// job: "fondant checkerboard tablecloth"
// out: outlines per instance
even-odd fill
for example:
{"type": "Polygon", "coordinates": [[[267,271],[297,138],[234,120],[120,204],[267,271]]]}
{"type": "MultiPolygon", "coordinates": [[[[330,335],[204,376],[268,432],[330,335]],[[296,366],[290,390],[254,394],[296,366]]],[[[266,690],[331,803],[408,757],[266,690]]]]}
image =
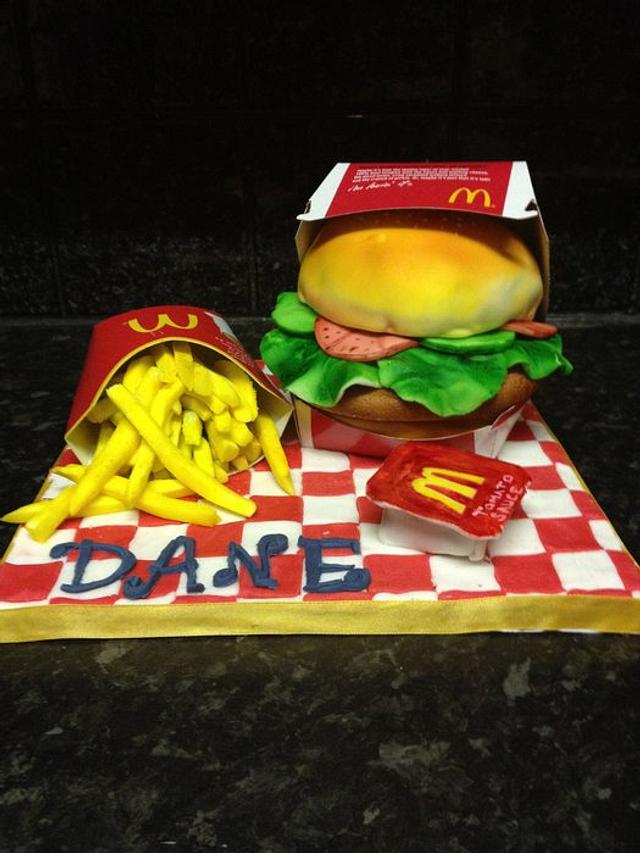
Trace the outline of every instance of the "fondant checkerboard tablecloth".
{"type": "MultiPolygon", "coordinates": [[[[377,535],[380,510],[365,497],[366,482],[381,462],[372,458],[300,447],[297,443],[286,446],[297,496],[286,496],[280,491],[264,462],[231,478],[233,488],[256,499],[258,512],[246,521],[222,512],[222,523],[212,529],[168,522],[139,511],[69,520],[44,544],[34,543],[24,529],[19,529],[0,569],[0,640],[11,641],[68,637],[132,637],[252,633],[459,633],[490,630],[576,630],[640,632],[640,570],[534,406],[529,403],[505,444],[499,458],[524,466],[531,473],[532,486],[500,539],[490,545],[488,560],[474,563],[462,558],[431,555],[382,544],[377,535]],[[138,559],[130,573],[143,581],[162,548],[178,536],[194,537],[201,593],[188,592],[185,572],[163,574],[145,599],[131,599],[124,594],[125,577],[80,593],[63,592],[62,586],[72,583],[78,551],[56,560],[49,555],[54,545],[86,539],[123,546],[138,559]],[[338,537],[359,542],[359,555],[349,548],[326,551],[324,562],[367,568],[371,579],[366,590],[334,593],[305,591],[307,580],[304,549],[299,546],[300,537],[325,540],[338,537]],[[288,548],[271,559],[271,575],[278,583],[274,588],[256,588],[249,573],[240,565],[237,581],[226,587],[213,586],[213,576],[226,566],[229,542],[236,542],[255,558],[259,539],[272,532],[286,535],[288,548]]],[[[83,583],[108,578],[120,563],[119,558],[97,549],[83,576],[83,583]]],[[[43,494],[53,496],[67,482],[52,474],[43,494]]]]}

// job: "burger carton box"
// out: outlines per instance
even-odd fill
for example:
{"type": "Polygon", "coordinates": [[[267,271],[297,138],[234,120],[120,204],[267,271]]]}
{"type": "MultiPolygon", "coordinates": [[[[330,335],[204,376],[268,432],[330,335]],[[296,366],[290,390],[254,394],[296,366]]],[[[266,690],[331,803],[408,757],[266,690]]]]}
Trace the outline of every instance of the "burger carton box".
{"type": "Polygon", "coordinates": [[[66,442],[80,460],[86,464],[91,460],[99,428],[86,417],[106,388],[128,361],[156,344],[177,341],[188,342],[199,359],[210,366],[221,357],[229,359],[249,375],[257,385],[258,408],[271,415],[281,436],[293,410],[290,401],[246,351],[222,316],[216,312],[192,306],[165,305],[138,309],[107,318],[94,327],[85,361],[71,409],[65,434],[66,442]]]}
{"type": "MultiPolygon", "coordinates": [[[[549,243],[536,200],[527,164],[523,161],[493,161],[487,162],[347,163],[337,163],[310,198],[303,213],[297,217],[300,222],[295,239],[298,257],[301,261],[325,221],[334,217],[365,212],[407,209],[428,209],[465,211],[505,220],[528,246],[538,261],[543,281],[543,297],[535,319],[542,320],[546,315],[549,298],[549,243]]],[[[396,446],[406,443],[406,439],[369,433],[343,424],[300,400],[295,399],[295,413],[301,444],[310,447],[384,457],[396,446]]],[[[439,442],[493,457],[497,456],[520,413],[518,408],[503,413],[492,425],[465,434],[438,438],[439,442]]]]}

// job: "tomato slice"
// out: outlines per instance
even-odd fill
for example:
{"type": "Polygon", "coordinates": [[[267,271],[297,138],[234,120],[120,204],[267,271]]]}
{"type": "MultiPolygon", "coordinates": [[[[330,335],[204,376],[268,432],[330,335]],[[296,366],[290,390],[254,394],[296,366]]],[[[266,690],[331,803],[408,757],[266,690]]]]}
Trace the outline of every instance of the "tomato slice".
{"type": "Polygon", "coordinates": [[[557,327],[549,323],[530,320],[514,320],[504,324],[501,329],[512,331],[523,336],[532,338],[543,339],[551,337],[557,333],[557,327]]]}
{"type": "Polygon", "coordinates": [[[350,361],[367,362],[373,362],[388,357],[404,350],[418,346],[417,340],[396,335],[363,331],[342,326],[323,317],[317,317],[314,326],[314,332],[317,342],[323,351],[333,357],[350,361]]]}

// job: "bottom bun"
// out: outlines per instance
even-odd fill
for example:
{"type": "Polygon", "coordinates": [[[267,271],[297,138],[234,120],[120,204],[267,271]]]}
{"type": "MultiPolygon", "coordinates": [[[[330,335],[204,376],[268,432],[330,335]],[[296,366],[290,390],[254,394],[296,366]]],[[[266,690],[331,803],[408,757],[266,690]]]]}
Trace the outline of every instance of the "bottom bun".
{"type": "Polygon", "coordinates": [[[317,408],[341,423],[359,429],[391,437],[411,439],[430,439],[463,434],[492,424],[501,414],[509,409],[522,406],[531,396],[539,384],[515,368],[509,372],[498,394],[474,411],[463,416],[440,417],[419,404],[402,401],[392,390],[354,387],[347,390],[341,400],[332,408],[317,408]]]}

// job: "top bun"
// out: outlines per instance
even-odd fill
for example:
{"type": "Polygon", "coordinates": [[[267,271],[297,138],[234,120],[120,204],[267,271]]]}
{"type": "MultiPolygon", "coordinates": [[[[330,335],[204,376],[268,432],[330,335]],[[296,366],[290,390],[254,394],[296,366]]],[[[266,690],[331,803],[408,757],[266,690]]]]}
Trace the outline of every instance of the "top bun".
{"type": "Polygon", "coordinates": [[[361,214],[337,217],[326,222],[303,258],[299,272],[298,291],[300,298],[323,316],[342,325],[370,331],[411,336],[465,337],[494,329],[513,319],[532,319],[543,297],[543,284],[538,266],[531,252],[519,238],[493,217],[433,211],[404,210],[361,214]]]}

